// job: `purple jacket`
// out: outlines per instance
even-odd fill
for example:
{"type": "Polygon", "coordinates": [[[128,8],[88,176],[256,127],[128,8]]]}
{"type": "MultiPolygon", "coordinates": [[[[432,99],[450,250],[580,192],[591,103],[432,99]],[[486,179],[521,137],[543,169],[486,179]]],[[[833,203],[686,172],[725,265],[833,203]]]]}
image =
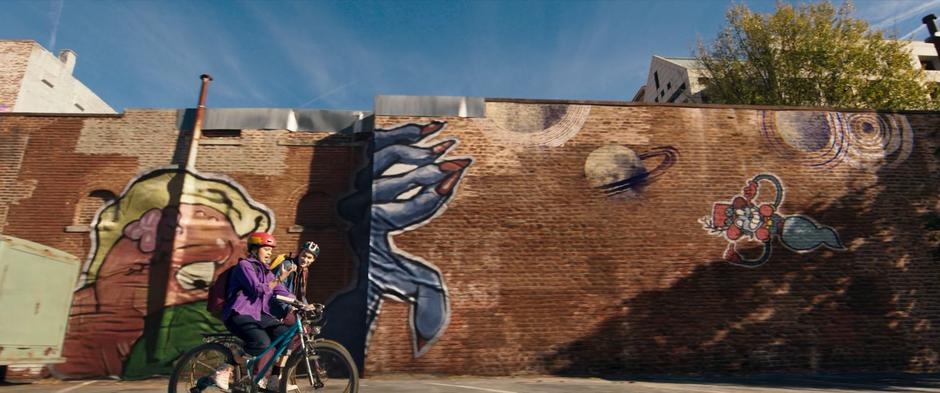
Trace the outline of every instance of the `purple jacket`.
{"type": "Polygon", "coordinates": [[[273,288],[269,288],[269,283],[276,278],[267,266],[253,257],[249,256],[240,260],[230,275],[226,292],[226,299],[233,299],[227,301],[223,311],[223,319],[227,320],[233,313],[250,316],[256,320],[260,321],[262,313],[272,315],[270,304],[275,295],[282,295],[293,298],[294,296],[283,284],[279,284],[273,288]]]}

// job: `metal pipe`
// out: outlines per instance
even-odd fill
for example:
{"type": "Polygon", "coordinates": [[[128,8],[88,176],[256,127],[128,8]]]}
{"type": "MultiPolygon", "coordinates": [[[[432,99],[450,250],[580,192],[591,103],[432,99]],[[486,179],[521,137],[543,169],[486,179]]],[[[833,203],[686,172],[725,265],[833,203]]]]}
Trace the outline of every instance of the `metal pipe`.
{"type": "Polygon", "coordinates": [[[940,55],[940,36],[937,35],[938,29],[935,22],[937,18],[934,14],[930,14],[922,18],[922,22],[927,26],[930,36],[924,41],[933,44],[939,57],[940,55]]]}
{"type": "Polygon", "coordinates": [[[197,157],[198,144],[201,137],[202,126],[202,122],[205,110],[205,105],[207,94],[208,82],[214,79],[208,74],[202,74],[200,78],[202,82],[201,87],[199,100],[197,108],[193,127],[192,138],[190,145],[189,154],[186,163],[186,169],[190,171],[194,171],[197,157]]]}

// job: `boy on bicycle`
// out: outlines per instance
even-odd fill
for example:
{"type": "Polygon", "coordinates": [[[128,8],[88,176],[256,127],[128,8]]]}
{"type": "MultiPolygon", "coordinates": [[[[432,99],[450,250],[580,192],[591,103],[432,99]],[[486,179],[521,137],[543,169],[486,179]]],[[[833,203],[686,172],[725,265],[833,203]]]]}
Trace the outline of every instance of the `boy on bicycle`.
{"type": "Polygon", "coordinates": [[[283,284],[302,302],[307,303],[306,293],[307,285],[308,269],[318,257],[320,253],[320,247],[314,242],[308,241],[303,243],[296,257],[292,258],[284,255],[279,255],[271,264],[271,268],[275,275],[278,276],[286,271],[288,275],[283,284]]]}

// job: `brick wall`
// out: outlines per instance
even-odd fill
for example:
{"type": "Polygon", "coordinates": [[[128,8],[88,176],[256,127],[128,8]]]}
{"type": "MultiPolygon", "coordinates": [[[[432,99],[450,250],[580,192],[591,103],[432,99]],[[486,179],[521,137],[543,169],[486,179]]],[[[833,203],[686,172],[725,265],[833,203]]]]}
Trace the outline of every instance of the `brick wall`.
{"type": "MultiPolygon", "coordinates": [[[[488,118],[378,117],[376,127],[388,130],[410,122],[422,126],[445,120],[446,128],[412,147],[424,148],[452,138],[459,142],[437,161],[473,158],[447,200],[420,224],[385,233],[371,233],[372,248],[390,234],[395,256],[439,269],[448,300],[445,329],[428,342],[414,338],[415,315],[410,305],[424,298],[384,299],[369,337],[366,371],[464,374],[907,371],[937,372],[939,299],[933,287],[940,272],[940,200],[938,114],[792,111],[739,108],[593,105],[556,103],[488,102],[488,118]],[[738,197],[746,199],[745,187],[761,173],[779,179],[783,192],[776,206],[777,187],[768,177],[756,178],[756,196],[735,210],[772,205],[770,241],[740,239],[718,221],[711,234],[702,222],[738,197]],[[770,248],[769,259],[759,260],[765,246],[770,248]]],[[[88,232],[74,232],[82,200],[93,190],[109,190],[118,196],[137,174],[171,164],[180,140],[172,111],[140,110],[117,116],[0,116],[0,225],[4,233],[60,248],[85,259],[91,245],[88,232]]],[[[364,165],[362,139],[327,133],[243,130],[240,137],[208,139],[199,150],[199,171],[227,176],[275,214],[275,233],[286,251],[307,239],[319,241],[324,251],[314,270],[313,300],[324,301],[354,278],[354,254],[346,239],[350,224],[338,216],[297,220],[298,202],[312,191],[328,209],[353,191],[353,173],[364,165]]],[[[412,165],[395,168],[398,174],[416,172],[412,165]]],[[[397,196],[404,204],[413,193],[397,196]]],[[[422,186],[439,187],[440,179],[422,186]]]]}
{"type": "MultiPolygon", "coordinates": [[[[938,244],[940,193],[937,114],[908,114],[900,120],[889,114],[847,113],[823,113],[724,108],[686,108],[647,106],[592,106],[580,129],[578,115],[557,116],[557,104],[487,103],[487,119],[379,117],[376,128],[440,120],[449,122],[439,137],[461,140],[450,156],[472,156],[474,160],[445,212],[423,226],[393,237],[397,247],[436,266],[442,273],[452,303],[448,329],[424,356],[413,358],[408,303],[385,301],[370,343],[366,369],[372,372],[418,372],[472,374],[631,372],[640,373],[870,371],[938,371],[940,300],[934,286],[940,271],[938,244]],[[847,249],[840,251],[825,246],[800,252],[786,248],[779,237],[772,238],[770,259],[753,269],[736,265],[724,258],[730,239],[709,234],[699,219],[711,216],[715,202],[730,203],[756,174],[773,174],[782,182],[785,197],[776,211],[782,217],[802,216],[833,229],[847,249]],[[605,195],[586,172],[629,166],[613,157],[588,159],[606,146],[631,148],[651,174],[615,196],[605,195]],[[893,131],[879,128],[895,120],[893,131]]],[[[739,239],[736,248],[745,258],[758,258],[763,242],[739,239]]],[[[770,182],[762,181],[755,202],[772,203],[776,193],[770,182]]],[[[795,246],[800,235],[789,232],[785,239],[795,246]]]]}
{"type": "MultiPolygon", "coordinates": [[[[189,140],[175,129],[176,111],[156,110],[132,110],[120,116],[74,116],[0,115],[0,227],[4,234],[37,242],[69,252],[83,260],[91,258],[95,229],[89,227],[89,211],[97,211],[110,193],[120,198],[127,188],[144,174],[182,162],[189,140]]],[[[292,133],[285,130],[244,130],[238,138],[206,138],[199,151],[197,167],[200,173],[220,177],[272,212],[279,253],[294,253],[303,241],[314,240],[321,244],[322,254],[311,270],[311,284],[308,296],[312,301],[323,302],[350,283],[354,274],[353,254],[346,243],[346,224],[335,212],[335,202],[349,192],[353,174],[363,163],[364,143],[349,136],[325,132],[292,133]],[[312,211],[321,219],[315,222],[305,221],[306,226],[297,226],[297,210],[312,211]],[[314,190],[320,195],[317,206],[299,206],[302,197],[314,190]]],[[[130,362],[128,352],[132,344],[139,344],[141,315],[88,316],[93,309],[152,310],[145,302],[153,288],[147,285],[148,268],[134,270],[133,264],[123,274],[141,276],[142,284],[130,284],[131,292],[105,297],[107,291],[123,291],[120,283],[134,281],[129,275],[125,281],[77,292],[64,356],[77,361],[61,365],[56,375],[65,376],[122,375],[121,363],[130,362]],[[115,353],[85,354],[116,342],[115,353]]],[[[210,189],[205,199],[224,203],[231,195],[216,195],[210,189]]],[[[137,255],[108,245],[100,246],[110,253],[137,255]]],[[[167,305],[182,303],[167,294],[167,305]]],[[[119,221],[129,227],[137,216],[119,221]]],[[[123,237],[142,242],[125,230],[123,237]]],[[[184,216],[179,228],[187,228],[188,218],[184,216]]],[[[131,214],[121,210],[113,215],[131,214]]],[[[210,328],[201,324],[195,330],[210,328]]]]}
{"type": "Polygon", "coordinates": [[[17,96],[28,65],[29,60],[32,49],[35,44],[35,41],[0,41],[0,112],[11,111],[16,103],[17,96]]]}

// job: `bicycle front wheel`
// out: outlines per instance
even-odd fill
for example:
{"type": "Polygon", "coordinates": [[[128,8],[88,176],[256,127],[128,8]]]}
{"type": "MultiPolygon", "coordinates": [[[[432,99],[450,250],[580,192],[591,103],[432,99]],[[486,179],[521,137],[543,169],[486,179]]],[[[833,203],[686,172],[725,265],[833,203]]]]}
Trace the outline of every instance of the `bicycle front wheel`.
{"type": "Polygon", "coordinates": [[[311,375],[304,360],[305,354],[299,351],[291,355],[287,362],[280,388],[280,393],[304,393],[315,392],[358,393],[359,378],[358,371],[349,352],[339,343],[329,340],[319,340],[311,344],[317,356],[308,356],[310,366],[313,370],[314,383],[322,381],[322,388],[311,384],[311,375]]]}
{"type": "Polygon", "coordinates": [[[182,356],[177,363],[169,382],[168,393],[194,393],[201,392],[210,393],[223,392],[213,382],[215,372],[227,365],[233,366],[233,373],[229,380],[233,383],[240,378],[240,371],[235,362],[231,351],[223,345],[216,343],[208,343],[197,346],[182,356]]]}

